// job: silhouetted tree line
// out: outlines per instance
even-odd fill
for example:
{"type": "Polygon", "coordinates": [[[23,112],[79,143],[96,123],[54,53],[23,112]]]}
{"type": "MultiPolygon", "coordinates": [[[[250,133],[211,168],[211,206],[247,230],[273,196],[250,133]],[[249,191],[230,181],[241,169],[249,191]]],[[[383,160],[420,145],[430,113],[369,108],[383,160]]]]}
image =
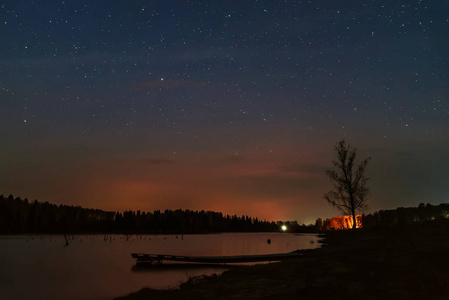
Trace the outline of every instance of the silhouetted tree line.
{"type": "Polygon", "coordinates": [[[418,207],[407,207],[409,208],[400,207],[394,210],[381,210],[372,214],[364,215],[362,217],[363,228],[385,227],[400,226],[405,226],[417,222],[421,222],[428,221],[445,219],[449,218],[449,203],[443,203],[438,205],[434,205],[421,203],[418,207]]]}
{"type": "MultiPolygon", "coordinates": [[[[393,210],[381,210],[371,214],[365,215],[361,215],[362,228],[381,228],[399,226],[406,226],[414,223],[438,220],[449,219],[449,203],[443,203],[438,205],[434,205],[421,203],[418,207],[407,207],[409,208],[400,207],[393,210]]],[[[317,219],[314,226],[318,230],[323,230],[344,228],[349,229],[349,227],[341,225],[342,226],[334,226],[336,225],[331,223],[336,220],[339,221],[346,217],[336,217],[331,219],[327,219],[324,221],[320,218],[317,219]]]]}
{"type": "Polygon", "coordinates": [[[115,212],[106,212],[101,210],[91,209],[87,209],[79,207],[51,204],[47,202],[42,203],[36,200],[30,203],[28,199],[14,198],[11,194],[6,199],[2,194],[0,197],[0,233],[4,234],[15,233],[58,233],[99,232],[108,231],[114,223],[115,216],[115,212]]]}
{"type": "MultiPolygon", "coordinates": [[[[30,203],[27,199],[15,198],[11,195],[7,197],[0,195],[0,234],[33,233],[162,233],[200,233],[223,232],[269,232],[278,231],[281,222],[270,222],[246,216],[225,216],[221,213],[211,211],[171,210],[148,212],[135,211],[115,212],[109,212],[96,209],[89,209],[78,206],[57,205],[46,202],[40,202],[36,200],[30,203]]],[[[297,221],[281,223],[288,225],[291,232],[311,232],[312,226],[298,225],[297,221]]]]}

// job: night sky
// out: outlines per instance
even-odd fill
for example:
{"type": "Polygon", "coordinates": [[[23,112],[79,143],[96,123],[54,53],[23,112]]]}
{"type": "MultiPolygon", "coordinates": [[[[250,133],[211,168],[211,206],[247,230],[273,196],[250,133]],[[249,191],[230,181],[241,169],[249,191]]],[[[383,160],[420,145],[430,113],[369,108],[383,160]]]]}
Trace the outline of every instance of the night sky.
{"type": "Polygon", "coordinates": [[[449,200],[449,2],[441,0],[375,1],[170,1],[2,0],[0,7],[0,194],[56,203],[119,211],[130,209],[146,211],[174,209],[212,210],[273,220],[295,220],[309,224],[319,217],[331,217],[339,214],[322,197],[332,186],[324,171],[331,167],[334,145],[343,138],[358,149],[359,158],[372,157],[367,169],[371,191],[368,212],[424,203],[440,204],[449,200]]]}

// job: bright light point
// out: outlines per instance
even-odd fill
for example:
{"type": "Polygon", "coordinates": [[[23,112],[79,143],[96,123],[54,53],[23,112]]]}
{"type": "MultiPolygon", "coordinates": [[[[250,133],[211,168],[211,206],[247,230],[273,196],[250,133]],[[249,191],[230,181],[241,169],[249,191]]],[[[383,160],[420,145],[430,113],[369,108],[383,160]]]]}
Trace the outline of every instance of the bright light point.
{"type": "Polygon", "coordinates": [[[165,79],[163,78],[159,79],[162,81],[165,79]]]}
{"type": "Polygon", "coordinates": [[[282,231],[286,231],[287,230],[287,226],[286,225],[282,225],[281,228],[282,231]]]}

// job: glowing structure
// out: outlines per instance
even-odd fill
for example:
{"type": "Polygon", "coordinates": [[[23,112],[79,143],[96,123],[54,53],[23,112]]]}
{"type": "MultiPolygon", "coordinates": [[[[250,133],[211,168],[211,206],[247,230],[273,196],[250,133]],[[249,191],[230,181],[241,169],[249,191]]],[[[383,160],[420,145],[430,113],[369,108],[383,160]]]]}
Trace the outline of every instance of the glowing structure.
{"type": "MultiPolygon", "coordinates": [[[[352,229],[353,225],[353,221],[352,216],[340,216],[330,219],[326,219],[323,225],[322,231],[323,230],[331,230],[329,229],[339,230],[352,229]]],[[[356,215],[356,228],[362,228],[362,215],[356,215]]]]}

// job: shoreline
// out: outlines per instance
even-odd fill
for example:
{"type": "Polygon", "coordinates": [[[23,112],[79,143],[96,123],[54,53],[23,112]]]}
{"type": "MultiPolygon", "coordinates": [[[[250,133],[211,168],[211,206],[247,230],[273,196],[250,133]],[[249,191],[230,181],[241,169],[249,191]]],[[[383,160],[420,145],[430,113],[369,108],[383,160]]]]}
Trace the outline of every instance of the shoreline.
{"type": "Polygon", "coordinates": [[[449,219],[387,229],[332,231],[326,232],[322,247],[310,250],[303,250],[303,257],[282,262],[242,267],[228,270],[218,276],[195,277],[180,285],[179,289],[165,290],[155,290],[148,288],[115,299],[127,300],[144,299],[262,299],[276,298],[291,299],[295,298],[306,299],[427,299],[446,299],[449,294],[449,219]]]}

